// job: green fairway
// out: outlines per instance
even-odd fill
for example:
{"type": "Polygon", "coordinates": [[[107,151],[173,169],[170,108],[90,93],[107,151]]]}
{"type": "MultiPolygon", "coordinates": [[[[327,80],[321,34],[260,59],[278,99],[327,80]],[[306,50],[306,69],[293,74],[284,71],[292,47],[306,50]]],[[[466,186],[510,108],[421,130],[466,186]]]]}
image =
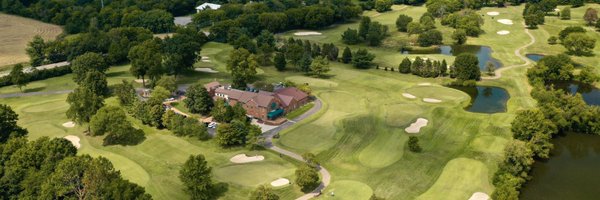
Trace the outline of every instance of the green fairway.
{"type": "Polygon", "coordinates": [[[492,190],[488,175],[489,173],[488,168],[481,162],[476,160],[463,158],[458,158],[452,160],[446,164],[442,173],[433,186],[428,190],[417,198],[425,200],[430,199],[464,199],[469,197],[475,192],[484,192],[490,194],[492,190]]]}

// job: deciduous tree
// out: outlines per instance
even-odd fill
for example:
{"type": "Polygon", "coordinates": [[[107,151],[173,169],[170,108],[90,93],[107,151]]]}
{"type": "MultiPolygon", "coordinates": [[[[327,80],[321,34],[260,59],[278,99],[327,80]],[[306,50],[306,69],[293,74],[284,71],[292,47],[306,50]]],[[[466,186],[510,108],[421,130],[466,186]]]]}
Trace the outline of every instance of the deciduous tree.
{"type": "Polygon", "coordinates": [[[27,74],[23,71],[24,69],[23,65],[19,64],[16,64],[12,69],[8,76],[10,79],[11,83],[17,86],[22,93],[22,87],[26,86],[28,83],[30,79],[28,74],[27,74]]]}
{"type": "Polygon", "coordinates": [[[214,185],[212,179],[212,168],[208,164],[205,159],[204,155],[198,154],[200,155],[191,155],[181,168],[179,175],[180,180],[182,181],[185,187],[185,191],[191,196],[191,199],[203,200],[207,200],[212,198],[214,193],[214,185]]]}

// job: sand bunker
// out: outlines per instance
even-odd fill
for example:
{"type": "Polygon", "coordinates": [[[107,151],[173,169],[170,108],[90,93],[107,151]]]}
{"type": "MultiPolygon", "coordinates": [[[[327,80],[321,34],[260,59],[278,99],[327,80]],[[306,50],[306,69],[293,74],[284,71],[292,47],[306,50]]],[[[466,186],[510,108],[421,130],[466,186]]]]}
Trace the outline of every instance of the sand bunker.
{"type": "Polygon", "coordinates": [[[442,100],[431,98],[423,98],[424,103],[425,102],[432,103],[438,103],[442,102],[442,100]]]}
{"type": "Polygon", "coordinates": [[[405,128],[405,131],[408,133],[419,133],[421,128],[427,125],[428,124],[428,120],[423,118],[418,118],[415,123],[412,123],[409,127],[405,128]]]}
{"type": "Polygon", "coordinates": [[[507,25],[513,25],[513,21],[509,19],[500,19],[496,21],[499,21],[497,22],[507,25]]]}
{"type": "Polygon", "coordinates": [[[485,13],[490,16],[498,16],[499,14],[499,12],[493,11],[485,13]]]}
{"type": "Polygon", "coordinates": [[[284,178],[280,178],[272,182],[271,183],[272,186],[277,187],[288,185],[290,184],[290,181],[288,179],[284,178]]]}
{"type": "Polygon", "coordinates": [[[555,8],[554,10],[555,12],[559,12],[562,11],[558,8],[555,8]]]}
{"type": "Polygon", "coordinates": [[[406,97],[404,98],[414,99],[417,97],[413,95],[408,93],[402,93],[402,96],[406,97]]]}
{"type": "Polygon", "coordinates": [[[71,128],[75,127],[75,123],[71,121],[70,121],[63,123],[62,126],[67,128],[71,128]]]}
{"type": "Polygon", "coordinates": [[[72,144],[72,145],[76,147],[76,149],[79,149],[81,146],[80,142],[80,138],[76,136],[72,135],[68,135],[63,138],[69,140],[72,144]]]}
{"type": "Polygon", "coordinates": [[[318,32],[310,31],[312,32],[298,32],[294,33],[294,35],[299,36],[305,36],[318,35],[322,35],[322,33],[318,32]]]}
{"type": "Polygon", "coordinates": [[[510,33],[509,31],[505,30],[500,30],[502,31],[498,31],[497,34],[500,35],[506,35],[510,33]]]}
{"type": "Polygon", "coordinates": [[[202,59],[201,62],[211,62],[211,60],[206,59],[202,59]]]}
{"type": "Polygon", "coordinates": [[[219,72],[210,68],[196,68],[193,70],[200,72],[214,73],[218,73],[219,72]]]}
{"type": "Polygon", "coordinates": [[[489,200],[490,198],[486,193],[480,192],[476,192],[467,200],[489,200]]]}
{"type": "Polygon", "coordinates": [[[429,83],[420,83],[417,85],[422,86],[430,86],[433,84],[429,83]]]}
{"type": "Polygon", "coordinates": [[[230,161],[234,163],[244,163],[255,162],[264,160],[264,156],[259,155],[255,156],[249,157],[245,154],[238,154],[231,158],[230,161]]]}
{"type": "Polygon", "coordinates": [[[138,83],[143,83],[143,80],[141,79],[135,79],[137,80],[133,80],[138,83]]]}

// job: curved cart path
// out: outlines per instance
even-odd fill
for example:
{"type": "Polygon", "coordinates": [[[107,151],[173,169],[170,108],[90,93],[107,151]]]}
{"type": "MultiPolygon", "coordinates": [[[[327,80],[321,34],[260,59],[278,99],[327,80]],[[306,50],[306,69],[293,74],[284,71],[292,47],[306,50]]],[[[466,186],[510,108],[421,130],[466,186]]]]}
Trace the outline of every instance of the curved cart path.
{"type": "MultiPolygon", "coordinates": [[[[264,146],[269,149],[292,158],[300,161],[305,162],[301,155],[281,148],[273,145],[272,140],[273,136],[285,129],[291,126],[297,122],[302,120],[316,113],[320,110],[322,106],[322,102],[318,99],[314,101],[315,105],[311,109],[299,116],[282,124],[276,128],[263,133],[263,137],[265,138],[265,142],[264,146]]],[[[322,180],[319,186],[309,193],[297,198],[296,200],[307,200],[312,198],[320,194],[323,189],[329,185],[331,178],[330,173],[323,167],[319,165],[319,172],[321,175],[322,180]]]]}
{"type": "Polygon", "coordinates": [[[525,33],[532,39],[529,43],[525,45],[520,47],[514,51],[514,54],[522,60],[526,62],[525,63],[504,67],[501,68],[496,71],[494,76],[484,77],[481,78],[484,79],[491,80],[495,79],[498,79],[502,77],[502,72],[516,67],[521,67],[529,65],[532,61],[530,60],[525,56],[521,54],[521,50],[522,50],[534,44],[536,41],[535,37],[529,32],[529,29],[525,28],[525,33]]]}

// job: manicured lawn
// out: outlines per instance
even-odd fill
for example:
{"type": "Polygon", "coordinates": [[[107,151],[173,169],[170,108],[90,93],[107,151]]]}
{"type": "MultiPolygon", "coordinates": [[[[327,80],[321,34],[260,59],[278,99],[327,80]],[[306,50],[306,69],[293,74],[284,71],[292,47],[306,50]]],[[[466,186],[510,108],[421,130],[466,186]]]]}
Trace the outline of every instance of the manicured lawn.
{"type": "Polygon", "coordinates": [[[314,107],[314,103],[311,102],[299,108],[298,108],[287,114],[286,115],[285,117],[291,120],[292,120],[299,116],[303,114],[307,111],[314,107]]]}

